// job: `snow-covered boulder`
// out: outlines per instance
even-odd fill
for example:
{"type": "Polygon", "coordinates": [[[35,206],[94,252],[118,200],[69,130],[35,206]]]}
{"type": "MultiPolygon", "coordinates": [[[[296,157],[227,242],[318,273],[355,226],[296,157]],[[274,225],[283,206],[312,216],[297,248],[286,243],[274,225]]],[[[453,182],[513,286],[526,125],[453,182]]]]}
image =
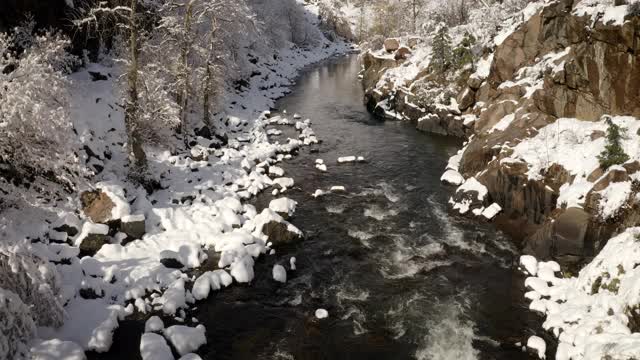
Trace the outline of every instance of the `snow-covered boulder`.
{"type": "Polygon", "coordinates": [[[287,273],[285,268],[281,265],[274,265],[272,272],[273,279],[278,282],[285,283],[286,283],[287,279],[287,273]]]}
{"type": "Polygon", "coordinates": [[[463,176],[457,171],[455,170],[449,169],[445,171],[445,172],[440,179],[443,183],[452,185],[459,186],[463,184],[465,180],[463,176]]]}
{"type": "Polygon", "coordinates": [[[456,192],[451,201],[454,209],[460,212],[460,214],[466,214],[469,210],[474,209],[482,208],[487,197],[488,193],[488,189],[474,177],[468,179],[461,185],[457,188],[456,192]]]}
{"type": "Polygon", "coordinates": [[[318,319],[324,319],[328,317],[329,315],[328,311],[324,309],[320,308],[315,311],[315,317],[318,319]]]}
{"type": "Polygon", "coordinates": [[[215,291],[219,290],[223,287],[227,287],[231,284],[233,280],[231,276],[224,270],[217,270],[206,272],[196,279],[193,286],[192,290],[192,294],[195,300],[202,300],[207,298],[211,290],[215,291]]]}
{"type": "Polygon", "coordinates": [[[207,343],[205,332],[205,328],[203,325],[199,325],[194,328],[180,325],[175,325],[168,328],[164,331],[164,335],[169,341],[180,355],[182,356],[195,351],[201,346],[207,343]]]}
{"type": "Polygon", "coordinates": [[[107,223],[111,221],[120,219],[124,216],[129,215],[130,208],[125,196],[124,191],[119,185],[104,183],[98,183],[98,189],[81,193],[80,198],[83,212],[89,219],[95,223],[107,223]]]}
{"type": "Polygon", "coordinates": [[[262,213],[255,217],[256,228],[259,232],[267,236],[269,241],[275,246],[278,246],[292,244],[302,240],[303,233],[293,225],[286,221],[279,215],[271,209],[264,209],[262,213]]]}
{"type": "Polygon", "coordinates": [[[140,346],[140,354],[143,360],[174,360],[174,358],[170,348],[162,336],[154,333],[146,333],[142,335],[140,346]]]}
{"type": "Polygon", "coordinates": [[[145,332],[159,332],[163,330],[164,330],[164,324],[160,317],[156,316],[153,316],[147,320],[145,324],[145,332]]]}
{"type": "Polygon", "coordinates": [[[75,241],[77,246],[80,248],[80,257],[95,255],[104,245],[110,243],[109,230],[109,226],[102,224],[96,224],[88,222],[83,225],[81,233],[75,241]]]}
{"type": "Polygon", "coordinates": [[[284,197],[278,199],[272,200],[269,205],[269,209],[275,211],[278,215],[282,216],[287,221],[294,213],[296,209],[297,202],[288,198],[284,197]]]}

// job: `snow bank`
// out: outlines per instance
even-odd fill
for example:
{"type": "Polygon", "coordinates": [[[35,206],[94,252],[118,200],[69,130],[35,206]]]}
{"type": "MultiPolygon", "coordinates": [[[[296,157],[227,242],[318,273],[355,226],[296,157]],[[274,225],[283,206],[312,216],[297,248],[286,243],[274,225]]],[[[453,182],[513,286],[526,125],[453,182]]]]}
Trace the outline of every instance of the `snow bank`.
{"type": "Polygon", "coordinates": [[[31,360],[58,360],[62,359],[67,360],[85,360],[86,358],[84,351],[78,344],[68,341],[63,341],[56,339],[43,341],[39,340],[34,341],[30,350],[31,360]]]}
{"type": "Polygon", "coordinates": [[[210,271],[203,274],[197,278],[193,285],[192,293],[194,298],[197,300],[202,300],[207,298],[211,290],[215,291],[219,290],[223,287],[226,287],[232,284],[233,278],[224,270],[216,270],[214,271],[210,271]]]}
{"type": "MultiPolygon", "coordinates": [[[[606,134],[608,126],[605,119],[596,122],[584,121],[572,118],[563,118],[540,129],[536,135],[529,139],[525,139],[514,147],[511,155],[500,161],[505,164],[517,162],[525,162],[528,166],[527,176],[532,180],[542,180],[546,172],[552,165],[560,165],[574,177],[572,181],[561,186],[557,206],[577,207],[582,208],[587,194],[599,179],[589,181],[588,177],[600,167],[598,156],[605,149],[606,139],[603,135],[594,137],[595,134],[606,134]]],[[[613,218],[631,195],[631,182],[622,182],[610,184],[606,189],[599,192],[602,196],[599,206],[600,214],[603,219],[613,218]]],[[[622,148],[630,158],[629,162],[640,160],[640,122],[636,118],[624,116],[615,116],[611,120],[620,127],[627,129],[626,134],[621,141],[622,148]]]]}
{"type": "MultiPolygon", "coordinates": [[[[537,268],[537,275],[527,278],[527,286],[531,287],[533,294],[529,294],[527,298],[534,298],[530,305],[530,309],[542,312],[546,318],[543,327],[558,337],[559,343],[556,354],[557,360],[608,359],[627,359],[635,357],[640,353],[640,334],[632,331],[632,319],[637,319],[640,306],[640,259],[640,228],[630,228],[623,233],[609,240],[605,247],[587,266],[582,269],[577,277],[566,278],[556,277],[555,273],[560,269],[557,263],[538,263],[537,268]]],[[[535,259],[522,257],[520,262],[527,265],[529,273],[535,275],[534,265],[535,259]]],[[[544,349],[543,343],[534,339],[532,345],[539,349],[544,349]]]]}

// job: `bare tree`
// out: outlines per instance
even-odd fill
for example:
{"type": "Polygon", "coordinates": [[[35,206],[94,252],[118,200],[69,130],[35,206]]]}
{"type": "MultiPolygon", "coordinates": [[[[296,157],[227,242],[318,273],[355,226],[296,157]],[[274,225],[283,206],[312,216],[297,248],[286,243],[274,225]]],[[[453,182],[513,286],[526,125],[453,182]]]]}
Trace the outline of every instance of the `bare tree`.
{"type": "Polygon", "coordinates": [[[125,29],[128,55],[126,77],[127,87],[125,105],[125,123],[130,166],[130,175],[140,181],[145,176],[147,169],[147,160],[143,145],[143,138],[139,124],[139,99],[138,80],[141,27],[137,10],[138,0],[129,0],[129,6],[119,6],[109,7],[102,1],[95,7],[88,9],[86,16],[75,20],[75,25],[79,27],[86,26],[89,31],[93,25],[97,32],[104,24],[113,23],[120,29],[125,29]]]}
{"type": "Polygon", "coordinates": [[[408,0],[408,2],[409,10],[412,22],[412,33],[415,34],[417,33],[417,23],[418,19],[422,14],[422,12],[424,4],[424,0],[408,0]]]}

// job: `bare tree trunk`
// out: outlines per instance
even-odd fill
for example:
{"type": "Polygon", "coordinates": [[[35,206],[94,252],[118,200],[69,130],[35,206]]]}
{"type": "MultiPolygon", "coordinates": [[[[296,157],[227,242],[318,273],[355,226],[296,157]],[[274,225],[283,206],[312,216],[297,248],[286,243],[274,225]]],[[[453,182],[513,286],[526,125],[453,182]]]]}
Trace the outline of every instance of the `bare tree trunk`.
{"type": "Polygon", "coordinates": [[[179,98],[181,127],[181,132],[184,140],[185,146],[188,146],[189,141],[188,134],[188,110],[190,91],[190,79],[189,54],[192,44],[191,33],[192,17],[193,7],[195,0],[191,0],[187,5],[185,13],[184,26],[185,39],[182,45],[181,54],[181,59],[182,73],[181,75],[183,83],[179,98]]]}
{"type": "Polygon", "coordinates": [[[216,33],[218,29],[217,19],[213,16],[211,16],[211,28],[209,34],[209,48],[207,56],[206,71],[203,87],[203,122],[211,131],[213,128],[210,118],[211,96],[213,92],[214,76],[217,76],[213,70],[214,66],[213,62],[215,49],[216,33]]]}
{"type": "Polygon", "coordinates": [[[128,97],[125,112],[125,123],[128,140],[128,150],[130,158],[131,171],[141,174],[146,170],[146,155],[143,148],[143,141],[138,124],[138,91],[137,87],[138,79],[138,58],[139,52],[138,35],[138,31],[136,19],[136,10],[137,0],[131,0],[130,6],[131,10],[129,19],[130,33],[129,40],[130,62],[127,75],[128,89],[128,97]]]}
{"type": "Polygon", "coordinates": [[[417,14],[417,0],[412,0],[412,31],[414,35],[416,34],[416,30],[417,14]]]}

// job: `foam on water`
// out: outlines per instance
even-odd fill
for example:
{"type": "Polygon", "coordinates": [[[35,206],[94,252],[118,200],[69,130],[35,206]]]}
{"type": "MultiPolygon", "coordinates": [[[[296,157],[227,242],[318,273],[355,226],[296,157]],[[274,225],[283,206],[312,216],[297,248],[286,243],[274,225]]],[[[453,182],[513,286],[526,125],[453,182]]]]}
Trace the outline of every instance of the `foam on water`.
{"type": "Polygon", "coordinates": [[[446,235],[443,237],[443,241],[448,245],[458,248],[462,250],[471,252],[475,254],[486,254],[487,252],[485,244],[477,241],[466,241],[465,239],[464,232],[452,224],[450,216],[442,209],[442,205],[437,203],[436,201],[429,197],[428,202],[431,206],[432,211],[442,226],[443,231],[446,235]]]}
{"type": "Polygon", "coordinates": [[[376,185],[376,188],[368,188],[356,195],[363,196],[368,196],[372,195],[379,196],[383,196],[392,203],[396,203],[401,200],[401,196],[392,185],[388,183],[383,181],[376,185]]]}
{"type": "Polygon", "coordinates": [[[366,301],[369,297],[369,291],[360,289],[355,289],[351,287],[342,287],[336,294],[339,303],[342,304],[343,300],[350,301],[354,301],[361,302],[366,301]]]}
{"type": "Polygon", "coordinates": [[[474,349],[473,345],[473,341],[475,337],[475,328],[472,321],[465,318],[463,308],[459,303],[452,301],[450,303],[438,305],[432,313],[436,318],[430,322],[428,329],[428,333],[423,340],[423,344],[415,354],[415,358],[419,360],[475,360],[478,356],[478,350],[474,349]]]}
{"type": "Polygon", "coordinates": [[[345,206],[343,205],[328,205],[326,208],[327,212],[334,214],[341,214],[344,212],[345,208],[345,206]]]}
{"type": "Polygon", "coordinates": [[[381,221],[388,217],[392,217],[398,215],[398,211],[394,209],[389,210],[385,210],[376,205],[372,205],[371,207],[365,209],[364,212],[364,216],[372,218],[381,221]]]}
{"type": "Polygon", "coordinates": [[[350,307],[341,318],[343,320],[351,319],[353,326],[353,331],[354,335],[358,336],[363,334],[368,331],[363,325],[366,321],[365,314],[359,309],[355,307],[350,307]]]}
{"type": "Polygon", "coordinates": [[[349,229],[347,234],[351,237],[361,240],[365,241],[370,239],[374,237],[374,235],[368,232],[357,230],[349,229]]]}

